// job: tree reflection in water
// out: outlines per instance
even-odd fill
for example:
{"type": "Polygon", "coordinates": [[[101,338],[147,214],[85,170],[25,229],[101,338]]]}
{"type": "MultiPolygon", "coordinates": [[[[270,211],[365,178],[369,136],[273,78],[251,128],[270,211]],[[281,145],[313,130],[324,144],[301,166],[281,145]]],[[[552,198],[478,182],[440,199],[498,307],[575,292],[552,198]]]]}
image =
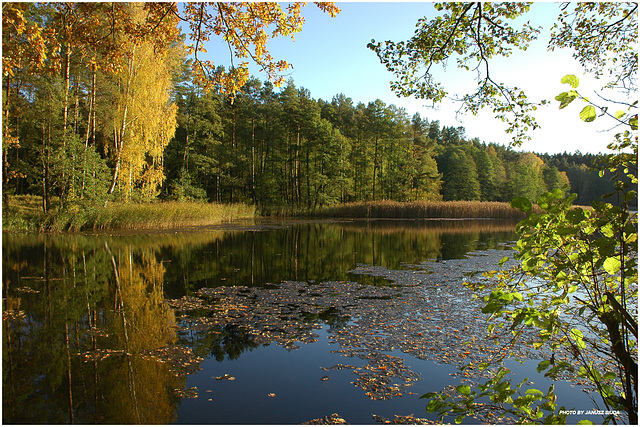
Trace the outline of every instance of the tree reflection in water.
{"type": "Polygon", "coordinates": [[[185,380],[170,370],[168,365],[144,356],[143,351],[174,344],[176,340],[174,313],[163,302],[163,283],[164,269],[152,249],[80,237],[29,237],[3,236],[3,255],[3,423],[138,423],[149,424],[172,422],[178,400],[171,391],[182,388],[185,380]]]}
{"type": "MultiPolygon", "coordinates": [[[[75,423],[154,424],[176,422],[176,409],[186,386],[185,375],[195,371],[203,358],[232,359],[240,357],[242,353],[275,340],[295,348],[292,337],[300,344],[313,339],[313,327],[325,324],[336,330],[350,321],[337,305],[312,305],[282,301],[270,308],[280,321],[268,339],[231,322],[205,325],[212,311],[231,309],[212,294],[211,305],[196,307],[185,317],[176,318],[174,313],[183,314],[181,307],[170,307],[166,300],[188,301],[200,289],[214,289],[221,286],[245,286],[249,289],[260,288],[265,295],[286,281],[304,282],[299,293],[308,300],[327,297],[325,288],[313,291],[313,283],[350,280],[364,286],[387,287],[388,279],[347,273],[360,265],[377,265],[397,269],[429,259],[461,257],[470,250],[492,247],[513,237],[513,224],[451,222],[446,225],[424,221],[372,221],[328,223],[324,220],[238,230],[119,236],[29,236],[3,235],[3,423],[75,423]]],[[[251,313],[251,305],[260,303],[255,295],[242,312],[251,313]]],[[[389,286],[389,299],[395,292],[389,286]]]]}

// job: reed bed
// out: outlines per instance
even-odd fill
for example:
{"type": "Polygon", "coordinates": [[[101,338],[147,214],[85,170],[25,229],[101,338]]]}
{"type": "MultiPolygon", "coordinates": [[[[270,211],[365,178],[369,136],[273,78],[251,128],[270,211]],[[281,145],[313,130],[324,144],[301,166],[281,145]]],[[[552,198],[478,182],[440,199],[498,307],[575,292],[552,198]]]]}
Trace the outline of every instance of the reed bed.
{"type": "Polygon", "coordinates": [[[416,218],[436,219],[469,218],[478,219],[482,218],[499,219],[512,219],[516,220],[523,219],[526,215],[518,210],[511,207],[509,203],[505,202],[453,201],[440,201],[436,202],[430,201],[402,202],[390,201],[386,201],[346,203],[323,208],[315,212],[314,216],[338,218],[416,218]]]}
{"type": "Polygon", "coordinates": [[[44,232],[104,230],[124,230],[165,229],[214,225],[245,218],[254,218],[256,214],[255,207],[243,204],[226,204],[191,202],[161,202],[144,204],[128,203],[110,203],[105,207],[93,205],[69,205],[63,210],[53,209],[51,213],[45,215],[40,208],[36,210],[37,202],[35,197],[26,200],[12,198],[9,209],[3,209],[3,231],[37,231],[44,232]]]}
{"type": "Polygon", "coordinates": [[[121,229],[125,230],[146,229],[163,229],[211,225],[223,223],[242,218],[253,218],[255,214],[255,207],[242,204],[228,204],[185,202],[161,202],[163,203],[137,204],[111,203],[104,208],[98,209],[85,221],[85,225],[79,229],[121,229]]]}

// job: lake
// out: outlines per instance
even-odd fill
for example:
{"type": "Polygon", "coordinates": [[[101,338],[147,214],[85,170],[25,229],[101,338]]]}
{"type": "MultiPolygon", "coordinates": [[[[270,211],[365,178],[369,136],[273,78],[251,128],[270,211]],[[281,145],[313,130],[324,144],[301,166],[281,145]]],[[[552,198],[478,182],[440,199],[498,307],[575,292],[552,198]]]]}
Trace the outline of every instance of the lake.
{"type": "MultiPolygon", "coordinates": [[[[156,233],[85,235],[3,235],[3,422],[26,424],[62,423],[103,424],[298,424],[338,414],[350,424],[372,424],[402,416],[431,419],[421,395],[469,380],[456,368],[492,354],[484,338],[487,322],[461,281],[495,267],[515,238],[514,223],[478,220],[434,221],[421,220],[289,221],[257,220],[225,226],[156,233]]],[[[555,382],[556,390],[566,408],[594,409],[588,396],[570,383],[555,382]]],[[[524,363],[508,362],[517,375],[525,375],[544,392],[552,382],[536,373],[536,354],[522,349],[524,363]]],[[[468,417],[464,423],[480,422],[468,417]]]]}

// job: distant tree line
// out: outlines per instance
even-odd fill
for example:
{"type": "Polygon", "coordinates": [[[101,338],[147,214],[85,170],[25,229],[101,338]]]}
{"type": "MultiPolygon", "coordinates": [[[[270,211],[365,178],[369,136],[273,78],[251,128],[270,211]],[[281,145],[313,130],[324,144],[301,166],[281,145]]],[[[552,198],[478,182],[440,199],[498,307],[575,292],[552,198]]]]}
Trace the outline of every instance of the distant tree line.
{"type": "Polygon", "coordinates": [[[174,17],[158,5],[118,4],[11,4],[3,9],[3,113],[3,195],[30,194],[42,196],[45,213],[54,197],[63,204],[105,204],[108,200],[146,202],[158,199],[253,203],[263,209],[310,210],[335,203],[384,200],[458,200],[509,201],[518,195],[534,199],[543,192],[557,188],[578,193],[578,202],[586,205],[612,189],[607,177],[588,172],[593,155],[565,154],[549,156],[518,152],[504,146],[467,137],[463,127],[449,127],[378,100],[365,104],[338,93],[330,102],[313,98],[310,92],[290,81],[281,88],[252,78],[231,99],[220,90],[205,91],[194,82],[192,62],[185,59],[185,48],[174,17]]]}
{"type": "Polygon", "coordinates": [[[411,201],[420,200],[456,200],[509,201],[518,195],[534,199],[543,192],[557,188],[578,193],[580,203],[588,204],[613,188],[607,178],[590,171],[589,166],[597,156],[578,154],[545,155],[516,151],[502,145],[481,143],[477,138],[467,138],[464,127],[449,127],[415,114],[411,117],[405,110],[378,100],[366,104],[354,101],[343,94],[337,94],[329,101],[313,98],[307,89],[296,86],[291,79],[280,91],[270,83],[252,79],[237,94],[233,103],[213,92],[205,93],[189,82],[186,65],[183,80],[176,85],[175,96],[178,112],[176,135],[165,149],[165,181],[161,194],[162,198],[254,203],[264,208],[312,209],[337,203],[383,200],[411,201]]]}

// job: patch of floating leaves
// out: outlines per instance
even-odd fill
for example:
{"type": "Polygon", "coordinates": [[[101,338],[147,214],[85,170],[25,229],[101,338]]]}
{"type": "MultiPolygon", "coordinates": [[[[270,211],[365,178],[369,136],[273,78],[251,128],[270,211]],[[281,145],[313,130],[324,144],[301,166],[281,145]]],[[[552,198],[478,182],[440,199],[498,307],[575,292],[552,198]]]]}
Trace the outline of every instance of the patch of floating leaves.
{"type": "MultiPolygon", "coordinates": [[[[342,349],[333,351],[346,357],[362,359],[361,366],[339,364],[322,370],[350,369],[356,377],[352,383],[373,400],[387,400],[404,394],[421,377],[406,366],[404,358],[387,354],[396,349],[420,359],[458,366],[473,366],[497,356],[508,355],[513,358],[539,358],[541,354],[529,347],[507,349],[510,335],[487,337],[487,320],[481,309],[481,302],[472,298],[472,292],[462,284],[466,280],[483,280],[479,273],[497,268],[499,260],[508,253],[504,249],[474,252],[467,259],[425,262],[406,270],[391,270],[381,267],[362,265],[349,272],[386,278],[392,284],[385,286],[364,285],[347,281],[315,283],[289,281],[263,288],[240,286],[226,286],[200,289],[197,296],[168,301],[170,305],[183,314],[179,329],[185,332],[197,330],[217,333],[227,327],[241,328],[255,345],[277,344],[289,349],[297,349],[298,345],[317,341],[318,335],[313,332],[327,324],[329,341],[342,349]]],[[[422,419],[396,416],[390,423],[422,423],[422,419]]],[[[478,369],[468,369],[458,374],[465,377],[482,375],[478,369]]]]}
{"type": "Polygon", "coordinates": [[[423,418],[418,418],[413,415],[404,416],[394,415],[394,419],[391,420],[387,418],[373,414],[372,415],[373,419],[377,422],[381,424],[391,424],[414,425],[424,425],[439,424],[438,422],[423,418]]]}
{"type": "MultiPolygon", "coordinates": [[[[415,425],[419,425],[438,424],[438,422],[422,418],[418,418],[413,415],[403,416],[395,415],[393,419],[389,419],[378,415],[372,414],[372,418],[379,424],[392,424],[415,425]]],[[[335,413],[330,416],[325,416],[321,418],[314,419],[307,422],[302,423],[302,425],[348,425],[348,422],[338,414],[335,413]]]]}
{"type": "Polygon", "coordinates": [[[345,420],[336,413],[335,413],[330,416],[325,416],[322,418],[314,419],[310,421],[302,423],[304,425],[342,425],[349,424],[345,420]]]}
{"type": "Polygon", "coordinates": [[[196,309],[203,308],[202,301],[196,297],[184,296],[179,299],[166,300],[168,305],[176,310],[181,311],[191,311],[196,309]]]}
{"type": "Polygon", "coordinates": [[[404,389],[410,386],[419,379],[419,375],[411,371],[404,365],[404,360],[399,357],[386,354],[376,351],[350,350],[349,349],[332,351],[351,357],[358,357],[369,362],[361,367],[356,367],[349,365],[338,364],[330,368],[322,368],[323,370],[346,369],[352,369],[357,378],[352,384],[364,390],[366,395],[373,400],[388,400],[397,396],[402,396],[404,389]],[[395,378],[400,379],[403,383],[399,384],[393,380],[395,378]]]}
{"type": "Polygon", "coordinates": [[[131,354],[127,353],[123,350],[113,349],[99,349],[95,350],[91,350],[81,353],[77,355],[83,357],[85,362],[95,362],[103,360],[109,357],[113,357],[114,356],[118,357],[128,355],[126,356],[131,356],[131,354]]]}
{"type": "Polygon", "coordinates": [[[225,373],[225,374],[221,376],[213,377],[217,380],[221,380],[234,381],[235,379],[235,377],[225,373]]]}
{"type": "Polygon", "coordinates": [[[175,389],[174,388],[173,393],[176,397],[183,398],[191,398],[193,399],[198,397],[198,392],[197,387],[191,387],[193,388],[185,389],[175,389]]]}
{"type": "Polygon", "coordinates": [[[16,288],[15,291],[23,293],[38,293],[41,291],[35,290],[27,286],[23,286],[23,287],[16,288]]]}
{"type": "Polygon", "coordinates": [[[92,337],[107,337],[110,335],[107,331],[107,329],[103,328],[92,327],[86,331],[85,334],[92,337]]]}
{"type": "MultiPolygon", "coordinates": [[[[177,345],[172,345],[159,348],[145,350],[140,353],[143,358],[149,358],[157,361],[161,363],[167,363],[176,376],[185,376],[200,370],[199,364],[203,359],[194,355],[193,351],[189,348],[177,345]]],[[[133,356],[132,354],[120,349],[98,349],[87,351],[77,355],[83,357],[85,362],[95,362],[103,360],[109,357],[133,356]]]]}
{"type": "Polygon", "coordinates": [[[168,363],[177,376],[184,376],[195,372],[202,369],[198,366],[204,359],[195,355],[190,348],[178,345],[172,345],[154,349],[142,351],[144,356],[150,357],[163,363],[168,363]]]}
{"type": "Polygon", "coordinates": [[[11,310],[7,310],[3,311],[3,321],[18,322],[20,322],[26,319],[26,315],[24,311],[23,310],[9,309],[11,310]]]}

